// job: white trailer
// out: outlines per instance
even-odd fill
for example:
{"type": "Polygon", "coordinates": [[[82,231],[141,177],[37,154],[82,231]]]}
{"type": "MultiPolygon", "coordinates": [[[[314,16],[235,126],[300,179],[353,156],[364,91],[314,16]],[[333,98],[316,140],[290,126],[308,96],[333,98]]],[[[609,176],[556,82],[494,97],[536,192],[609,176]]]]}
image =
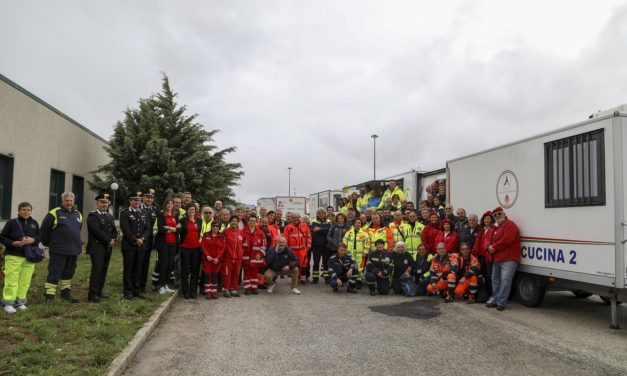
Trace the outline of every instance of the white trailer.
{"type": "Polygon", "coordinates": [[[298,213],[301,217],[306,214],[307,199],[305,197],[287,196],[276,196],[276,208],[281,210],[284,217],[287,212],[294,213],[298,213]]]}
{"type": "MultiPolygon", "coordinates": [[[[384,184],[393,179],[396,180],[397,184],[403,191],[405,195],[405,200],[413,202],[417,208],[416,198],[420,196],[418,196],[418,173],[414,168],[412,170],[395,175],[390,176],[384,179],[384,184]]],[[[386,187],[381,187],[381,193],[385,192],[386,187]]]]}
{"type": "Polygon", "coordinates": [[[266,209],[268,210],[266,211],[275,211],[276,209],[276,198],[274,197],[264,197],[258,199],[256,205],[257,213],[262,207],[266,209]]]}
{"type": "Polygon", "coordinates": [[[316,212],[319,207],[325,209],[329,206],[333,206],[336,211],[338,207],[339,201],[342,197],[343,192],[340,190],[327,190],[312,194],[311,194],[309,198],[309,202],[310,216],[314,217],[316,212]]]}
{"type": "Polygon", "coordinates": [[[419,182],[419,186],[417,189],[417,199],[414,206],[418,207],[419,202],[427,199],[427,193],[425,189],[428,186],[437,181],[446,180],[446,169],[442,168],[437,170],[426,172],[418,172],[418,176],[417,181],[419,182]]]}
{"type": "Polygon", "coordinates": [[[468,213],[480,214],[497,206],[502,206],[510,218],[519,225],[522,240],[521,251],[522,260],[514,281],[515,292],[523,304],[533,306],[541,305],[546,290],[572,290],[578,298],[598,294],[611,304],[611,328],[618,328],[616,300],[627,300],[626,282],[627,278],[625,244],[625,214],[627,210],[625,196],[625,178],[627,174],[627,104],[591,117],[587,120],[564,128],[447,162],[447,189],[449,201],[458,207],[464,207],[468,213]]]}

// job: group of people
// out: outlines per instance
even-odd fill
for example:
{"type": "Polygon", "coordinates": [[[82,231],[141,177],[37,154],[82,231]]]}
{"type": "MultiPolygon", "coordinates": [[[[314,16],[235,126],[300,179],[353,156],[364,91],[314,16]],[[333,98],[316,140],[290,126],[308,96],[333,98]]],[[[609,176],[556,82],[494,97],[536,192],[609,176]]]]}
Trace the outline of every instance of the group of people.
{"type": "MultiPolygon", "coordinates": [[[[350,196],[336,211],[332,206],[318,209],[314,219],[294,213],[283,214],[280,210],[237,208],[233,214],[217,200],[212,207],[193,201],[191,193],[164,199],[160,209],[154,205],[155,190],[128,195],[128,208],[121,211],[119,219],[120,236],[113,217],[109,212],[109,195],[101,194],[96,197],[96,208],[86,216],[88,235],[86,250],[91,259],[88,300],[96,303],[106,298],[103,290],[113,247],[120,237],[123,261],[123,296],[127,300],[144,299],[150,278],[155,291],[161,294],[171,293],[180,287],[184,299],[195,299],[200,293],[209,299],[240,297],[240,284],[245,295],[257,295],[259,288],[274,292],[277,278],[291,277],[291,293],[301,295],[300,285],[318,283],[321,279],[336,292],[345,285],[347,293],[357,293],[365,282],[371,295],[394,293],[408,295],[439,295],[448,303],[458,297],[469,302],[485,301],[488,307],[505,308],[515,270],[520,260],[520,236],[516,226],[500,208],[484,213],[481,219],[459,207],[454,215],[452,204],[446,203],[444,182],[436,182],[427,188],[427,199],[419,203],[418,208],[406,200],[402,191],[392,179],[380,198],[368,185],[358,194],[350,196]],[[157,255],[151,277],[149,274],[153,249],[157,255]],[[481,290],[488,299],[480,299],[481,290]]],[[[25,309],[34,264],[24,258],[24,245],[37,246],[40,242],[49,248],[48,274],[45,285],[45,300],[52,303],[59,288],[60,298],[72,302],[78,301],[71,293],[71,283],[82,248],[81,230],[83,218],[74,205],[74,193],[62,193],[62,204],[47,214],[40,227],[31,216],[32,206],[26,202],[18,205],[18,216],[5,224],[0,240],[5,246],[5,283],[3,294],[4,311],[11,313],[25,309]]]]}

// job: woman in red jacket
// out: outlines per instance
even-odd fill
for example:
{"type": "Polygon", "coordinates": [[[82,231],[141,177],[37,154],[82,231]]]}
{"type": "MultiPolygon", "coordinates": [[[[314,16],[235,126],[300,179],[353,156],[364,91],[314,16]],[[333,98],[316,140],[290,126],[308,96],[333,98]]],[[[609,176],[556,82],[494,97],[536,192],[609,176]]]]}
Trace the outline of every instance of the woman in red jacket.
{"type": "Polygon", "coordinates": [[[223,296],[227,298],[240,296],[238,292],[238,283],[243,256],[243,245],[244,237],[243,233],[239,228],[239,218],[235,215],[230,217],[229,222],[229,227],[224,230],[223,234],[225,238],[226,246],[226,250],[224,254],[222,269],[223,296]]]}
{"type": "Polygon", "coordinates": [[[437,238],[440,227],[438,220],[438,215],[436,211],[431,211],[429,217],[429,222],[423,230],[422,235],[422,242],[426,247],[429,253],[434,254],[436,253],[437,238]]]}
{"type": "Polygon", "coordinates": [[[492,270],[492,255],[488,251],[488,247],[492,240],[494,229],[494,221],[491,211],[486,211],[481,218],[480,224],[482,226],[478,233],[477,237],[475,241],[472,253],[479,259],[481,266],[481,274],[485,277],[486,283],[486,287],[488,291],[488,296],[492,295],[492,286],[491,282],[492,270]]]}
{"type": "Polygon", "coordinates": [[[458,253],[458,236],[456,230],[452,229],[451,222],[449,218],[445,218],[441,223],[442,228],[439,232],[437,237],[436,244],[441,242],[445,243],[445,246],[447,253],[458,253]]]}
{"type": "Polygon", "coordinates": [[[203,271],[208,275],[207,284],[204,285],[204,290],[206,295],[206,299],[218,299],[217,290],[222,264],[222,259],[225,251],[226,245],[224,237],[219,231],[220,229],[220,224],[214,221],[211,226],[210,232],[206,233],[203,237],[201,244],[203,253],[202,258],[202,263],[203,271]]]}
{"type": "Polygon", "coordinates": [[[181,272],[181,289],[185,299],[196,299],[197,295],[201,254],[200,243],[200,233],[201,229],[200,222],[196,222],[196,210],[194,206],[190,205],[187,210],[187,216],[181,222],[180,250],[181,272]]]}
{"type": "Polygon", "coordinates": [[[264,265],[267,243],[265,233],[257,227],[257,218],[252,214],[248,219],[248,226],[243,230],[245,242],[244,243],[244,255],[243,260],[244,274],[243,283],[245,290],[245,295],[257,295],[258,293],[259,278],[258,277],[260,268],[264,265]]]}

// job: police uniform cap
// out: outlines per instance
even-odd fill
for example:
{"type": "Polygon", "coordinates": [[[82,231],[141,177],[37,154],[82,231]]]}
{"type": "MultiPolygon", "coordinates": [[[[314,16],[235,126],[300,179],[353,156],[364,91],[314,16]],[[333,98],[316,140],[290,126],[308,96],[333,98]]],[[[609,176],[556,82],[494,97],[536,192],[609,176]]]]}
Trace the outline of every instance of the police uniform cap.
{"type": "Polygon", "coordinates": [[[375,245],[381,244],[385,244],[385,241],[381,239],[377,239],[375,242],[375,245]]]}
{"type": "Polygon", "coordinates": [[[130,194],[129,193],[128,199],[137,199],[141,198],[142,194],[142,192],[138,191],[130,194]]]}
{"type": "Polygon", "coordinates": [[[146,196],[150,197],[154,197],[155,193],[156,193],[154,189],[152,188],[150,188],[147,192],[143,193],[143,196],[146,197],[146,196]]]}
{"type": "Polygon", "coordinates": [[[98,201],[108,202],[110,201],[109,199],[110,195],[106,193],[101,193],[95,197],[95,200],[98,201]]]}

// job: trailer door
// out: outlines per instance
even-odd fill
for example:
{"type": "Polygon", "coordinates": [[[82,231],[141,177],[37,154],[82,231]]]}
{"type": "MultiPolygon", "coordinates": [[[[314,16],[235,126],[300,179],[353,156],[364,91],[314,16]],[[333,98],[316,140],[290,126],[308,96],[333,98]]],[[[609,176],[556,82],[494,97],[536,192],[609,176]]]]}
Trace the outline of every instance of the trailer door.
{"type": "Polygon", "coordinates": [[[625,251],[625,241],[627,237],[625,213],[627,213],[627,202],[625,199],[625,192],[627,173],[627,128],[627,118],[622,114],[613,118],[614,152],[615,165],[614,169],[615,177],[616,214],[615,216],[616,240],[616,288],[624,288],[627,284],[627,272],[626,268],[627,262],[627,255],[625,251]]]}

